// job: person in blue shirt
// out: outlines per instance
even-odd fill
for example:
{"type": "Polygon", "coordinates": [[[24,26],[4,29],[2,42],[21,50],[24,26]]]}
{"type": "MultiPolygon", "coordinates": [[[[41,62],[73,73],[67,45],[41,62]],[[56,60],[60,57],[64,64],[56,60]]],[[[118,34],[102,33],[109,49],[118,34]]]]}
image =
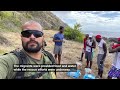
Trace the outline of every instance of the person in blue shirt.
{"type": "Polygon", "coordinates": [[[59,27],[59,32],[55,34],[53,38],[53,42],[55,42],[54,48],[54,52],[52,52],[56,55],[54,56],[58,65],[59,63],[60,65],[62,51],[62,48],[64,36],[63,31],[64,33],[64,27],[62,26],[59,27]],[[57,59],[58,57],[58,61],[57,59]]]}

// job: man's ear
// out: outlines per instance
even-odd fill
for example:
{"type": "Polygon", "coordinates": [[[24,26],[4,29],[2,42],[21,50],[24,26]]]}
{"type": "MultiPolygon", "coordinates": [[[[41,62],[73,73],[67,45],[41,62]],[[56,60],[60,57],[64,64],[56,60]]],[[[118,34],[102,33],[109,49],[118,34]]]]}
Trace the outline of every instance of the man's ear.
{"type": "Polygon", "coordinates": [[[44,37],[44,36],[43,34],[42,45],[44,45],[44,40],[45,42],[44,37]]]}
{"type": "Polygon", "coordinates": [[[44,43],[44,34],[43,36],[43,40],[42,40],[44,43]]]}

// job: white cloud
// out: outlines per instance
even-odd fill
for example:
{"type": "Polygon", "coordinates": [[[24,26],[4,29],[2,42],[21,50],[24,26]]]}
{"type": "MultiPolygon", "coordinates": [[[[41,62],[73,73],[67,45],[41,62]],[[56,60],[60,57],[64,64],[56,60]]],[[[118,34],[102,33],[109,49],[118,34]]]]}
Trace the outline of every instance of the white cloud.
{"type": "Polygon", "coordinates": [[[50,11],[53,13],[58,16],[61,20],[67,23],[66,20],[67,19],[72,19],[70,18],[66,18],[69,16],[70,12],[71,11],[50,11]]]}
{"type": "Polygon", "coordinates": [[[82,26],[82,30],[88,31],[91,30],[95,31],[99,30],[100,32],[100,30],[105,31],[119,31],[120,27],[120,12],[118,11],[62,11],[56,12],[58,11],[51,11],[55,14],[65,22],[69,24],[67,25],[74,26],[71,24],[73,24],[72,22],[68,22],[68,20],[75,20],[78,24],[79,22],[82,26]],[[110,15],[113,15],[111,18],[110,15]],[[103,15],[105,16],[100,16],[103,15]]]}

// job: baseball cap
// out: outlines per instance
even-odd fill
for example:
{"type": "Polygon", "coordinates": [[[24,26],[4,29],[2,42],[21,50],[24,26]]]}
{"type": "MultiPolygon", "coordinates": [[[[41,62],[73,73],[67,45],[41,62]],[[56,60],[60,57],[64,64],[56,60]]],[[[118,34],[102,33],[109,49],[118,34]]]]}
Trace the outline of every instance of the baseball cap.
{"type": "Polygon", "coordinates": [[[91,33],[90,32],[89,37],[92,37],[93,35],[93,33],[91,33]]]}
{"type": "Polygon", "coordinates": [[[102,38],[101,35],[96,35],[96,39],[101,39],[102,38]]]}
{"type": "Polygon", "coordinates": [[[118,41],[120,41],[120,37],[119,36],[118,41]]]}

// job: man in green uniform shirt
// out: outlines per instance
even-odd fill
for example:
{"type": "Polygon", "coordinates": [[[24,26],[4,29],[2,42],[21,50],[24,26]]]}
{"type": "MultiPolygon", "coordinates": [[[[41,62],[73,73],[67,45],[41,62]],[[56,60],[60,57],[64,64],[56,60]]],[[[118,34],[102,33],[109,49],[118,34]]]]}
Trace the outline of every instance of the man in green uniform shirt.
{"type": "MultiPolygon", "coordinates": [[[[44,36],[42,26],[37,22],[33,21],[29,21],[25,23],[22,27],[21,38],[23,50],[22,48],[21,53],[22,51],[25,56],[26,56],[27,60],[27,64],[36,64],[34,65],[43,64],[52,64],[51,60],[50,60],[46,54],[42,52],[42,48],[41,50],[44,40],[44,36]]],[[[8,53],[8,54],[0,56],[0,79],[15,79],[16,75],[17,72],[13,71],[14,67],[12,67],[16,64],[19,64],[19,61],[17,56],[13,53],[8,53]]],[[[45,73],[41,76],[34,79],[54,79],[56,78],[53,72],[47,72],[45,73]]],[[[37,71],[35,72],[26,72],[24,73],[24,77],[29,77],[31,76],[40,73],[37,71]]],[[[24,79],[23,77],[22,79],[24,79]]]]}

